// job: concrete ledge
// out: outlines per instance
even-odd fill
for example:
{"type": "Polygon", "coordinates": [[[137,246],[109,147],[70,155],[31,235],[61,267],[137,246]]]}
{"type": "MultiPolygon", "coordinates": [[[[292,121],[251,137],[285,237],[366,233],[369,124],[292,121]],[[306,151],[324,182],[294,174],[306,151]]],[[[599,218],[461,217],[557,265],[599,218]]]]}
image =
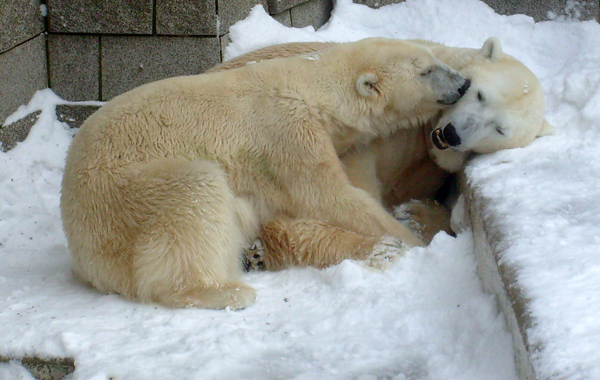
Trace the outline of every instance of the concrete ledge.
{"type": "Polygon", "coordinates": [[[503,250],[503,236],[495,226],[494,215],[486,208],[487,202],[476,187],[468,186],[463,174],[461,181],[462,192],[465,196],[465,206],[470,225],[473,231],[478,274],[481,280],[485,292],[495,295],[499,307],[504,314],[507,326],[512,336],[517,371],[521,380],[539,380],[534,371],[530,359],[530,352],[534,349],[527,344],[527,330],[531,322],[528,306],[529,300],[525,298],[516,280],[516,268],[499,261],[499,257],[503,250]]]}
{"type": "Polygon", "coordinates": [[[43,380],[59,380],[63,379],[68,375],[73,372],[75,368],[74,361],[72,358],[60,358],[44,359],[33,357],[26,357],[19,359],[12,359],[4,356],[0,356],[0,362],[8,362],[13,360],[19,363],[29,371],[36,379],[43,380]]]}
{"type": "Polygon", "coordinates": [[[56,114],[59,121],[67,123],[71,128],[79,128],[88,117],[101,107],[100,106],[84,105],[63,104],[56,107],[56,114]]]}
{"type": "MultiPolygon", "coordinates": [[[[15,147],[18,142],[24,141],[27,137],[32,127],[37,121],[41,112],[36,111],[18,120],[11,124],[0,126],[0,151],[6,152],[15,147]]],[[[64,104],[56,106],[56,115],[58,120],[66,123],[72,128],[79,128],[88,117],[97,110],[101,106],[91,105],[64,104]]]]}
{"type": "Polygon", "coordinates": [[[21,119],[16,121],[12,124],[0,126],[0,151],[6,152],[13,148],[17,143],[25,140],[34,124],[37,120],[41,112],[38,111],[27,115],[21,119]]]}

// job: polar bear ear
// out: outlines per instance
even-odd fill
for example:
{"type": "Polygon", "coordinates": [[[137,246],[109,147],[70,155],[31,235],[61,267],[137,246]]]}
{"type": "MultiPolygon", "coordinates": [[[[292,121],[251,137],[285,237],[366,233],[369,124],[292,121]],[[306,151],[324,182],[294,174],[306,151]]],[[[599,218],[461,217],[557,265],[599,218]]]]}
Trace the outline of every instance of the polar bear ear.
{"type": "Polygon", "coordinates": [[[555,128],[544,119],[543,123],[542,128],[536,137],[540,137],[552,135],[555,133],[555,128]]]}
{"type": "Polygon", "coordinates": [[[358,79],[356,84],[359,94],[365,97],[371,97],[377,94],[376,86],[378,82],[377,78],[373,73],[368,73],[360,76],[358,79]]]}
{"type": "Polygon", "coordinates": [[[486,40],[483,45],[481,49],[482,54],[493,62],[497,61],[501,57],[503,53],[501,44],[499,40],[495,37],[491,37],[486,40]]]}

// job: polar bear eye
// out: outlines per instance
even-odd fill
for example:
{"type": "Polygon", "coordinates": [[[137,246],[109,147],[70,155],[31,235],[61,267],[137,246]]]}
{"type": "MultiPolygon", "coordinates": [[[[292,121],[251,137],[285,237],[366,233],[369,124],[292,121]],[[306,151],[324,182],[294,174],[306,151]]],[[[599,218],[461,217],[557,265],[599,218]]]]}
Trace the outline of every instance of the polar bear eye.
{"type": "Polygon", "coordinates": [[[478,91],[477,93],[477,97],[478,101],[483,102],[485,98],[484,97],[482,93],[480,92],[482,91],[478,91]]]}
{"type": "Polygon", "coordinates": [[[433,69],[430,68],[421,73],[421,76],[429,76],[431,73],[432,75],[433,69]]]}
{"type": "Polygon", "coordinates": [[[503,129],[499,126],[496,126],[495,128],[496,132],[503,136],[505,135],[505,133],[503,129]]]}

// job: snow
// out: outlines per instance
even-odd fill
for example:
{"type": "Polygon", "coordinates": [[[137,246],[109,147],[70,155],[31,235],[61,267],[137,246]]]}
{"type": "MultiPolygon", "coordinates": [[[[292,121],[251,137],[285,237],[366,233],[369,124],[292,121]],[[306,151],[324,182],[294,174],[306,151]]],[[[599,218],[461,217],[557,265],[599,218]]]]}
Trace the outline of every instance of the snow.
{"type": "Polygon", "coordinates": [[[36,380],[26,369],[21,366],[15,361],[13,361],[4,364],[0,364],[0,379],[7,380],[17,380],[15,379],[24,380],[36,380]]]}
{"type": "MultiPolygon", "coordinates": [[[[246,281],[258,290],[257,303],[243,311],[176,310],[130,302],[117,296],[101,294],[73,279],[58,209],[62,169],[72,130],[55,118],[54,107],[64,102],[45,89],[7,120],[13,121],[36,109],[43,111],[27,140],[0,157],[0,355],[8,356],[74,357],[77,365],[71,379],[315,379],[499,379],[517,379],[510,336],[493,298],[483,292],[475,273],[472,235],[468,230],[455,239],[440,233],[428,248],[416,248],[381,273],[348,261],[327,270],[297,268],[280,272],[247,274],[246,281]]],[[[500,38],[505,51],[526,63],[540,79],[547,99],[547,118],[557,129],[557,135],[539,139],[528,147],[476,158],[466,170],[470,183],[489,201],[486,211],[504,236],[502,262],[518,268],[518,283],[529,300],[533,324],[527,333],[535,352],[533,365],[540,378],[600,380],[600,224],[600,147],[596,142],[600,133],[600,26],[595,21],[577,22],[570,17],[537,24],[528,16],[500,16],[479,0],[411,0],[375,10],[343,0],[338,0],[329,23],[316,31],[311,27],[296,29],[279,25],[259,6],[230,30],[232,42],[225,54],[229,58],[270,44],[294,41],[349,41],[372,36],[427,39],[453,46],[478,47],[491,35],[500,38]]],[[[0,379],[28,378],[15,362],[0,364],[0,379]]]]}

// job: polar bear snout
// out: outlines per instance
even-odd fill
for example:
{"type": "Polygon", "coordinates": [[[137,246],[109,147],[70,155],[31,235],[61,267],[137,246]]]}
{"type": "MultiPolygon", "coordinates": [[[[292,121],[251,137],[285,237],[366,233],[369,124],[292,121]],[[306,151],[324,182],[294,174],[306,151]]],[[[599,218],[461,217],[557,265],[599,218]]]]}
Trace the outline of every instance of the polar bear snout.
{"type": "Polygon", "coordinates": [[[421,76],[430,82],[428,84],[433,92],[438,104],[445,105],[451,105],[457,102],[466,92],[470,86],[470,80],[465,77],[458,71],[441,62],[438,61],[438,64],[429,67],[426,71],[421,74],[421,76]]]}
{"type": "Polygon", "coordinates": [[[457,132],[455,127],[450,123],[443,128],[437,128],[432,131],[430,137],[433,144],[440,150],[444,150],[451,146],[451,147],[455,147],[461,144],[461,139],[457,132]]]}
{"type": "Polygon", "coordinates": [[[443,130],[443,135],[445,140],[450,146],[455,147],[461,144],[461,137],[457,134],[456,129],[452,124],[448,124],[443,130]]]}
{"type": "Polygon", "coordinates": [[[442,128],[435,128],[431,133],[431,134],[430,138],[435,147],[440,150],[444,150],[448,148],[449,146],[444,137],[442,128]]]}
{"type": "Polygon", "coordinates": [[[460,88],[459,88],[458,92],[460,95],[461,98],[467,91],[470,88],[471,82],[469,79],[466,79],[462,87],[460,88]]]}
{"type": "Polygon", "coordinates": [[[443,105],[453,105],[466,93],[469,88],[471,84],[470,80],[461,76],[459,73],[458,75],[454,75],[450,82],[451,90],[444,92],[438,102],[443,105]]]}

